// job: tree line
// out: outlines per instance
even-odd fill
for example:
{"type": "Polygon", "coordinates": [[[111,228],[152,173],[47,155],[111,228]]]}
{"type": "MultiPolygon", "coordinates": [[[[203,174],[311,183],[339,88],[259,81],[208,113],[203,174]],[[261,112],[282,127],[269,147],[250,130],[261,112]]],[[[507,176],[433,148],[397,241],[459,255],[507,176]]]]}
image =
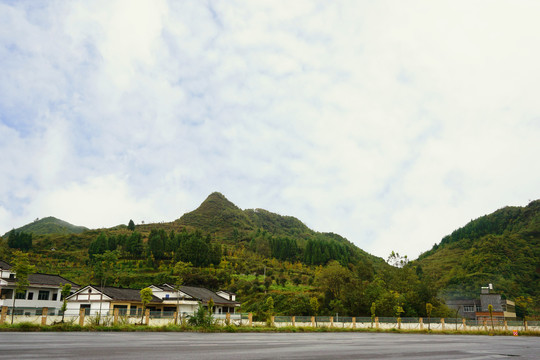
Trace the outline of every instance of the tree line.
{"type": "Polygon", "coordinates": [[[32,246],[32,233],[20,232],[13,230],[9,233],[8,240],[8,246],[13,249],[17,249],[25,251],[31,250],[32,246]]]}
{"type": "Polygon", "coordinates": [[[311,238],[306,243],[305,248],[301,248],[298,244],[296,240],[286,237],[273,237],[269,239],[271,256],[279,260],[293,262],[300,261],[307,265],[324,265],[333,260],[345,265],[352,261],[354,256],[352,249],[345,244],[342,244],[335,241],[330,241],[325,239],[311,238]]]}
{"type": "Polygon", "coordinates": [[[165,260],[170,260],[187,262],[191,263],[194,267],[206,267],[212,265],[218,266],[221,261],[222,255],[222,249],[220,244],[212,243],[210,235],[205,236],[199,231],[189,232],[185,230],[178,233],[172,231],[169,233],[162,229],[152,229],[145,244],[141,234],[136,231],[132,231],[131,234],[107,235],[102,233],[90,243],[88,250],[89,257],[92,259],[98,254],[103,254],[107,251],[119,250],[123,257],[134,259],[149,259],[154,261],[165,260]]]}

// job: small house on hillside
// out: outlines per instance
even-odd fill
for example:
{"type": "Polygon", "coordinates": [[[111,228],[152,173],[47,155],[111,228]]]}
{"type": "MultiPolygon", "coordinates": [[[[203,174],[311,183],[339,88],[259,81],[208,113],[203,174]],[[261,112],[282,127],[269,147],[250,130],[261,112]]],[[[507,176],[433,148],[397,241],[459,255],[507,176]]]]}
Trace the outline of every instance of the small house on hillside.
{"type": "Polygon", "coordinates": [[[24,293],[16,293],[17,278],[15,273],[11,271],[11,265],[4,261],[0,261],[0,306],[8,306],[8,312],[12,311],[14,300],[16,309],[15,314],[38,315],[42,313],[42,308],[47,308],[50,314],[55,314],[60,311],[63,300],[61,294],[61,289],[64,284],[71,284],[73,291],[80,289],[78,285],[58,275],[45,274],[39,273],[30,274],[28,278],[29,284],[24,293]]]}
{"type": "MultiPolygon", "coordinates": [[[[201,305],[206,306],[211,298],[214,302],[214,310],[215,314],[228,313],[235,313],[235,309],[241,305],[237,302],[223,297],[207,289],[198,287],[182,286],[178,289],[168,284],[149,286],[153,293],[152,301],[145,307],[155,313],[159,313],[164,316],[171,315],[177,311],[177,305],[181,314],[192,314],[201,305]]],[[[114,287],[103,287],[89,285],[68,297],[68,313],[77,313],[81,309],[85,309],[87,314],[94,315],[100,313],[104,315],[112,315],[116,308],[120,309],[120,314],[127,315],[140,315],[143,307],[140,298],[140,290],[134,289],[126,289],[114,287]]]]}
{"type": "Polygon", "coordinates": [[[500,294],[494,292],[492,284],[487,287],[482,287],[479,299],[461,299],[447,300],[445,305],[457,311],[459,316],[467,319],[476,320],[490,320],[489,305],[492,305],[493,309],[493,320],[513,320],[516,318],[515,307],[515,302],[502,298],[500,294]]]}

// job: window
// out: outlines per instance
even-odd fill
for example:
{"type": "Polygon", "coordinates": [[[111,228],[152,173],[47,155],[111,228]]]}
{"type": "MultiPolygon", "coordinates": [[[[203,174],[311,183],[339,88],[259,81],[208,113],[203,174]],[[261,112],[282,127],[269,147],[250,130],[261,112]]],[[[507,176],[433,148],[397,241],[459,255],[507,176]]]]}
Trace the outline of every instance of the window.
{"type": "Polygon", "coordinates": [[[113,314],[115,309],[119,309],[119,315],[122,316],[128,315],[127,314],[127,305],[114,305],[113,308],[113,314]]]}
{"type": "Polygon", "coordinates": [[[84,309],[85,311],[85,315],[90,315],[90,309],[91,305],[89,304],[81,304],[80,307],[80,309],[84,309]]]}
{"type": "Polygon", "coordinates": [[[38,294],[38,300],[49,300],[49,293],[51,292],[44,290],[40,290],[38,294]]]}
{"type": "Polygon", "coordinates": [[[473,305],[467,305],[463,307],[463,311],[466,312],[475,312],[475,306],[473,305]]]}
{"type": "Polygon", "coordinates": [[[22,292],[16,292],[16,299],[26,299],[26,291],[22,292]]]}
{"type": "Polygon", "coordinates": [[[52,298],[53,301],[56,301],[58,297],[58,294],[57,293],[53,293],[52,298]]]}
{"type": "Polygon", "coordinates": [[[0,299],[13,299],[13,289],[0,289],[0,299]]]}
{"type": "Polygon", "coordinates": [[[30,300],[34,299],[33,298],[34,293],[33,292],[29,292],[28,295],[27,299],[30,300]]]}

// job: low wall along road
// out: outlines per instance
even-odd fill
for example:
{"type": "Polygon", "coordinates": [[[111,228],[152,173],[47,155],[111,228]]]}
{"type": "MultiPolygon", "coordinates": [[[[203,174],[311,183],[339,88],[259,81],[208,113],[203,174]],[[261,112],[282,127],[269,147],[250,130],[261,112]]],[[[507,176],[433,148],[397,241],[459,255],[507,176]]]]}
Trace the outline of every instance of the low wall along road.
{"type": "MultiPolygon", "coordinates": [[[[288,316],[273,316],[270,321],[271,325],[275,327],[331,328],[356,329],[366,329],[371,328],[384,330],[397,329],[407,330],[458,331],[489,331],[493,329],[500,331],[527,331],[540,333],[540,321],[493,321],[493,327],[489,320],[480,321],[451,318],[400,318],[376,317],[372,319],[368,317],[288,316]]],[[[94,325],[106,325],[144,324],[151,326],[167,326],[187,320],[192,314],[183,313],[179,316],[174,312],[155,312],[147,310],[144,315],[140,312],[136,314],[122,314],[117,310],[110,314],[108,310],[101,313],[87,314],[83,309],[77,313],[66,313],[64,317],[65,322],[83,326],[94,325]]],[[[11,324],[13,318],[13,323],[29,323],[45,325],[50,325],[61,322],[62,316],[54,310],[50,311],[46,308],[18,309],[13,317],[7,307],[2,307],[0,315],[0,324],[11,324]]],[[[213,314],[217,326],[233,325],[238,326],[268,326],[267,322],[255,322],[251,313],[247,314],[213,314]]]]}

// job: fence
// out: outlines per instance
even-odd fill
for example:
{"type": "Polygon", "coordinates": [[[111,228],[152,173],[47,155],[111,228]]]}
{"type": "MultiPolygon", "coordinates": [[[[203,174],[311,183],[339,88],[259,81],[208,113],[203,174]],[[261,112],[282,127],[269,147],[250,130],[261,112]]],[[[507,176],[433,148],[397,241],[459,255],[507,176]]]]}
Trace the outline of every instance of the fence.
{"type": "MultiPolygon", "coordinates": [[[[492,330],[503,331],[513,331],[511,330],[540,332],[540,321],[501,321],[494,320],[492,325],[491,320],[469,320],[461,318],[406,318],[384,317],[346,317],[338,316],[334,317],[328,316],[273,316],[270,321],[274,327],[285,327],[289,326],[298,327],[311,327],[315,328],[320,327],[352,329],[366,329],[370,328],[379,329],[427,330],[440,331],[488,331],[492,330]]],[[[254,322],[248,321],[249,324],[256,326],[263,326],[267,324],[266,322],[254,322]]],[[[251,320],[251,313],[249,317],[251,320]]]]}
{"type": "MultiPolygon", "coordinates": [[[[371,317],[315,316],[273,316],[270,320],[272,326],[279,327],[298,327],[358,329],[387,329],[419,330],[448,331],[454,330],[465,331],[487,331],[491,330],[506,331],[527,331],[540,333],[540,321],[510,321],[494,320],[492,324],[490,320],[472,320],[457,318],[417,318],[371,317]]],[[[64,316],[64,322],[77,324],[84,326],[88,325],[139,324],[144,324],[152,326],[164,326],[183,322],[193,315],[189,313],[183,313],[178,316],[176,312],[151,311],[147,308],[144,314],[140,311],[134,314],[122,312],[118,308],[111,314],[107,312],[87,314],[83,308],[78,313],[68,312],[63,315],[58,309],[38,308],[17,308],[13,317],[13,323],[29,322],[34,324],[49,325],[61,322],[64,316]]],[[[252,314],[228,314],[213,314],[216,325],[221,326],[227,325],[244,326],[266,326],[267,322],[254,322],[252,314]]],[[[0,324],[10,324],[12,315],[9,308],[5,306],[1,308],[0,324]]]]}
{"type": "MultiPolygon", "coordinates": [[[[23,323],[31,323],[44,325],[48,325],[63,322],[78,324],[82,326],[89,325],[111,325],[118,324],[122,325],[131,324],[144,324],[154,326],[164,326],[172,324],[179,324],[189,319],[194,313],[181,313],[178,317],[176,312],[162,311],[152,311],[148,309],[143,313],[141,309],[128,313],[122,309],[95,311],[89,312],[89,309],[81,309],[77,311],[67,311],[63,314],[61,310],[53,308],[16,308],[13,314],[11,313],[12,309],[6,306],[2,306],[0,314],[0,324],[23,323]]],[[[212,314],[216,325],[231,325],[242,326],[248,324],[248,314],[212,314]]]]}

